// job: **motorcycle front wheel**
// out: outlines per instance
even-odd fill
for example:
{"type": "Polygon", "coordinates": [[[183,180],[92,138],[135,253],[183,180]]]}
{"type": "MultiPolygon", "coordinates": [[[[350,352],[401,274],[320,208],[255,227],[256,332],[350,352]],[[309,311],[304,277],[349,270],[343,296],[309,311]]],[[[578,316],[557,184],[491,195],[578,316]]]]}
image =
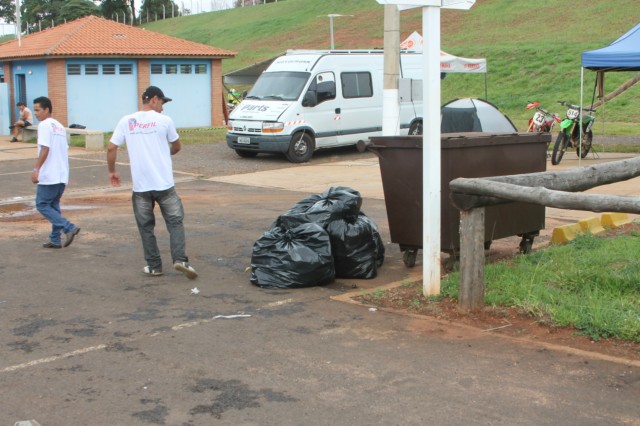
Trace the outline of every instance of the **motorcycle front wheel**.
{"type": "Polygon", "coordinates": [[[553,149],[551,161],[553,165],[558,165],[563,157],[568,145],[570,140],[568,135],[564,131],[560,131],[558,135],[553,149]]]}
{"type": "Polygon", "coordinates": [[[587,131],[589,132],[583,133],[582,138],[581,150],[579,144],[576,150],[576,154],[580,156],[580,158],[585,158],[590,151],[590,150],[592,146],[592,141],[593,135],[591,130],[587,131]]]}

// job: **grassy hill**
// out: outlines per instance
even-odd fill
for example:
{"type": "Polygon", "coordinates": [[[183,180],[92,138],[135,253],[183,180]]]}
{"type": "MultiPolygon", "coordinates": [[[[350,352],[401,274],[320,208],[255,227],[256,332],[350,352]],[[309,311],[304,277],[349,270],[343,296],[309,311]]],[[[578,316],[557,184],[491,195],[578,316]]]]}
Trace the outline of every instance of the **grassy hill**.
{"type": "MultiPolygon", "coordinates": [[[[470,11],[441,10],[441,45],[443,50],[459,56],[488,58],[488,99],[508,115],[520,130],[526,127],[526,121],[532,114],[524,108],[528,100],[538,101],[549,110],[563,114],[565,109],[555,102],[562,99],[578,104],[580,97],[580,59],[583,51],[606,46],[640,21],[640,11],[636,0],[595,0],[570,4],[552,0],[478,0],[470,11]]],[[[238,52],[236,58],[223,61],[223,72],[229,72],[274,56],[288,49],[328,49],[330,45],[329,20],[326,14],[354,15],[334,18],[334,39],[336,49],[367,49],[383,47],[383,7],[374,0],[281,0],[274,3],[170,19],[144,25],[147,29],[238,52]]],[[[600,109],[596,133],[640,134],[640,83],[600,109]]],[[[484,97],[484,77],[477,75],[450,74],[442,83],[442,102],[461,97],[484,97]]],[[[401,37],[405,38],[415,30],[421,32],[422,22],[421,9],[401,12],[401,37]]],[[[606,73],[605,90],[608,94],[636,73],[606,73]]],[[[590,102],[596,73],[585,71],[585,103],[590,102]]]]}

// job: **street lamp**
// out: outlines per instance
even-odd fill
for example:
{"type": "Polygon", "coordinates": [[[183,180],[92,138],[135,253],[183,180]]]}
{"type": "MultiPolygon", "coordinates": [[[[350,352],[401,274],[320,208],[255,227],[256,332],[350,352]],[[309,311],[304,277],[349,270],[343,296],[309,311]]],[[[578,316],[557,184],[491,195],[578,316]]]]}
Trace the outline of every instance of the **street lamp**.
{"type": "Polygon", "coordinates": [[[330,23],[330,34],[331,46],[331,50],[334,50],[334,41],[333,22],[333,18],[336,17],[343,17],[347,16],[352,17],[353,15],[330,14],[329,14],[327,15],[319,15],[321,16],[325,16],[329,17],[330,23]]]}

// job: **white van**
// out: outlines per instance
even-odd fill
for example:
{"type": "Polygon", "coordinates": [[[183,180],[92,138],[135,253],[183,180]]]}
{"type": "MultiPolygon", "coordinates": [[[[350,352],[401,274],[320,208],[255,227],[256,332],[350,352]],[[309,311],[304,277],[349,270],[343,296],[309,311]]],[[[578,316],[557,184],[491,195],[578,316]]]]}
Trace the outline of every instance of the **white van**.
{"type": "MultiPolygon", "coordinates": [[[[383,51],[303,51],[292,50],[277,58],[260,76],[244,100],[231,112],[227,126],[226,144],[242,157],[253,157],[262,152],[283,152],[292,163],[308,162],[314,150],[355,144],[372,136],[380,136],[382,128],[383,78],[383,51]]],[[[407,101],[406,95],[400,109],[400,128],[402,134],[412,133],[422,126],[422,101],[407,101]]],[[[422,79],[422,55],[418,53],[401,53],[400,75],[402,79],[422,79]]]]}

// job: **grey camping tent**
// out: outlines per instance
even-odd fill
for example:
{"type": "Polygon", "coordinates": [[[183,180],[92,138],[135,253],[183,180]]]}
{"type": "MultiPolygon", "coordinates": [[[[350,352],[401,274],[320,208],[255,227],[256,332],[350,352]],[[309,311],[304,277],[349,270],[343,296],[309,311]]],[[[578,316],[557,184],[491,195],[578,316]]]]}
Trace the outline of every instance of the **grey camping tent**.
{"type": "Polygon", "coordinates": [[[516,128],[508,117],[501,113],[497,107],[489,102],[484,100],[472,98],[464,98],[451,101],[445,104],[441,108],[441,133],[447,133],[470,132],[517,132],[516,128]]]}

